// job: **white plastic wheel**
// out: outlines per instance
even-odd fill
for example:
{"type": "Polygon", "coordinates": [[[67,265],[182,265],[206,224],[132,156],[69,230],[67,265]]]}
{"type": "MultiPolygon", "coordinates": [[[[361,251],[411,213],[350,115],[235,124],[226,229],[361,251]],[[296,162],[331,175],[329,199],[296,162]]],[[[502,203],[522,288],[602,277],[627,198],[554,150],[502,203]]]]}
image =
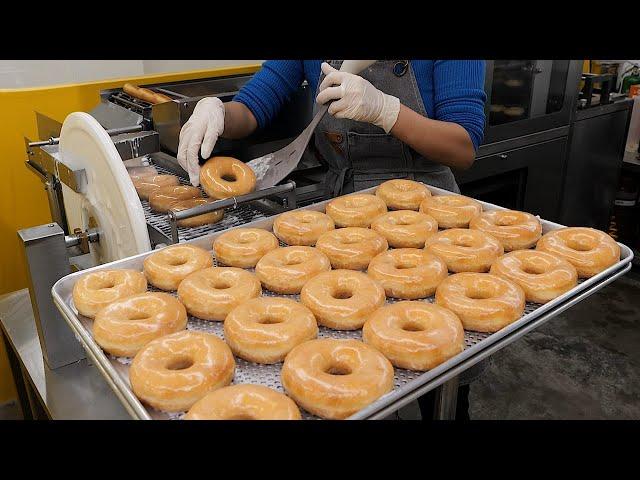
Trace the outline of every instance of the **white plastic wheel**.
{"type": "Polygon", "coordinates": [[[89,244],[96,263],[107,263],[151,250],[144,212],[137,194],[121,158],[109,136],[95,118],[85,112],[74,112],[66,117],[61,130],[59,147],[60,157],[66,164],[75,169],[85,169],[87,184],[81,195],[80,208],[83,228],[98,228],[100,242],[89,244]]]}

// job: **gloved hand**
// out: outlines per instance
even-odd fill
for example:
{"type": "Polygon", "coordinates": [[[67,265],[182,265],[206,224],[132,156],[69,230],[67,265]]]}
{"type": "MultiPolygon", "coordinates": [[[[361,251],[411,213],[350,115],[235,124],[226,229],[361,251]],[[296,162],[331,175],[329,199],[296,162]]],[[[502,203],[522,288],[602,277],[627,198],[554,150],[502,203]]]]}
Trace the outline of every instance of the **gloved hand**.
{"type": "Polygon", "coordinates": [[[328,107],[328,113],[338,118],[343,118],[370,123],[379,126],[388,134],[397,121],[400,109],[400,102],[398,98],[384,93],[376,88],[369,82],[360,76],[349,73],[341,72],[332,67],[327,63],[323,63],[321,67],[326,76],[320,85],[316,101],[321,105],[331,100],[336,100],[328,107]]]}
{"type": "Polygon", "coordinates": [[[200,169],[198,157],[198,149],[205,160],[209,157],[219,137],[224,130],[224,122],[225,110],[223,102],[217,97],[207,97],[198,102],[190,118],[183,126],[180,132],[177,159],[181,167],[188,172],[191,184],[198,187],[200,169]]]}

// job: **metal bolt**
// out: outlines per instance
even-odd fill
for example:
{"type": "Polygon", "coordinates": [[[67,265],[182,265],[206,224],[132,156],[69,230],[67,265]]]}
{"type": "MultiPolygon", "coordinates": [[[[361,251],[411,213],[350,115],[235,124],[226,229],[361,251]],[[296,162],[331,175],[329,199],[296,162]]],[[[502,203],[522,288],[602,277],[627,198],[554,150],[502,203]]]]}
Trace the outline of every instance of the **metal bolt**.
{"type": "Polygon", "coordinates": [[[54,227],[55,224],[49,224],[48,226],[49,228],[54,227]]]}

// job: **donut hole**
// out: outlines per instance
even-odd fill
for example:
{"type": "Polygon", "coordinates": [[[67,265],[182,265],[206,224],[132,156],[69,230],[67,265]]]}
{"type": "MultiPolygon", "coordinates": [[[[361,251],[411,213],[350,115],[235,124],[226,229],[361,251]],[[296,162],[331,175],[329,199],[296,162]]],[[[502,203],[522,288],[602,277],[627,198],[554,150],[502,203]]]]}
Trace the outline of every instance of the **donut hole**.
{"type": "Polygon", "coordinates": [[[341,239],[341,243],[344,244],[355,244],[360,243],[363,239],[359,237],[348,237],[341,239]]]}
{"type": "Polygon", "coordinates": [[[461,239],[456,239],[452,242],[454,246],[462,247],[466,247],[468,248],[473,246],[471,239],[463,238],[461,239]]]}
{"type": "Polygon", "coordinates": [[[211,288],[219,290],[229,289],[233,286],[228,282],[222,279],[214,279],[209,282],[211,288]]]}
{"type": "Polygon", "coordinates": [[[136,312],[132,314],[128,317],[128,319],[133,321],[138,320],[145,320],[151,318],[151,316],[143,312],[136,312]]]}
{"type": "Polygon", "coordinates": [[[282,323],[285,321],[281,318],[269,315],[265,315],[257,320],[257,323],[265,325],[276,324],[282,323]]]}
{"type": "Polygon", "coordinates": [[[258,238],[257,234],[251,233],[245,233],[237,238],[237,243],[242,244],[249,244],[254,242],[258,240],[258,238]]]}
{"type": "Polygon", "coordinates": [[[352,298],[353,294],[353,292],[349,290],[345,289],[339,289],[332,292],[331,296],[335,299],[348,299],[352,298]]]}
{"type": "Polygon", "coordinates": [[[393,219],[392,223],[395,223],[395,225],[402,226],[407,226],[412,225],[415,223],[412,218],[411,218],[407,216],[401,216],[403,217],[393,219]]]}
{"type": "Polygon", "coordinates": [[[115,282],[110,280],[108,280],[103,283],[99,284],[97,288],[100,289],[110,289],[115,287],[115,282]]]}
{"type": "Polygon", "coordinates": [[[517,219],[513,217],[500,217],[495,221],[495,225],[498,226],[509,226],[513,225],[517,223],[517,219]]]}
{"type": "Polygon", "coordinates": [[[589,251],[593,249],[593,247],[589,244],[572,239],[566,242],[568,248],[578,251],[589,251]]]}
{"type": "Polygon", "coordinates": [[[304,263],[304,260],[300,258],[287,258],[286,260],[285,258],[284,264],[288,266],[300,265],[300,264],[304,263]]]}
{"type": "Polygon", "coordinates": [[[249,420],[255,420],[255,418],[248,414],[236,414],[238,415],[234,415],[227,418],[229,420],[242,420],[240,421],[249,420]]]}
{"type": "Polygon", "coordinates": [[[421,325],[414,321],[406,321],[401,327],[402,331],[413,332],[418,332],[426,330],[421,326],[421,325]]]}
{"type": "Polygon", "coordinates": [[[228,182],[235,182],[237,181],[237,177],[232,173],[224,173],[220,178],[225,181],[228,182]]]}
{"type": "Polygon", "coordinates": [[[362,207],[366,206],[369,202],[369,199],[365,198],[350,198],[346,200],[345,201],[345,206],[348,208],[355,208],[362,207]]]}
{"type": "Polygon", "coordinates": [[[487,290],[476,289],[472,289],[467,292],[467,297],[471,299],[479,300],[492,298],[493,296],[491,292],[487,290]]]}
{"type": "Polygon", "coordinates": [[[165,368],[168,370],[175,371],[184,370],[190,368],[194,363],[193,358],[182,356],[171,359],[165,368]]]}
{"type": "Polygon", "coordinates": [[[395,268],[400,270],[407,269],[411,269],[416,267],[416,264],[410,263],[404,262],[406,263],[399,263],[395,265],[395,268]]]}
{"type": "Polygon", "coordinates": [[[522,271],[525,273],[530,274],[537,275],[545,273],[545,270],[541,267],[540,267],[533,265],[526,265],[522,267],[522,271]]]}
{"type": "Polygon", "coordinates": [[[187,259],[183,258],[171,258],[167,263],[171,266],[181,266],[186,264],[187,263],[187,259]]]}
{"type": "Polygon", "coordinates": [[[342,363],[336,363],[329,366],[324,372],[330,375],[339,376],[349,375],[352,373],[352,369],[349,366],[342,363]]]}

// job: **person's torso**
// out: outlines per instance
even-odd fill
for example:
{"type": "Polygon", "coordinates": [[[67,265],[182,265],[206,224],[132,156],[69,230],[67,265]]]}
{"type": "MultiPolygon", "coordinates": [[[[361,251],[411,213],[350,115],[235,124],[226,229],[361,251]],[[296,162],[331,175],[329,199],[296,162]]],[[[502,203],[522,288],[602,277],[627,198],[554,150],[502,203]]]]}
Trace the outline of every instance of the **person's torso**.
{"type": "MultiPolygon", "coordinates": [[[[418,154],[412,148],[393,136],[385,133],[380,127],[367,123],[325,115],[315,130],[315,152],[319,160],[329,168],[325,183],[327,194],[333,196],[372,187],[386,180],[394,178],[406,178],[421,181],[436,186],[454,191],[458,191],[454,176],[449,168],[441,164],[432,162],[418,154]]],[[[359,74],[376,88],[388,94],[399,98],[401,104],[424,116],[430,116],[426,110],[415,71],[411,62],[404,60],[385,60],[377,62],[359,74]]],[[[315,96],[324,75],[320,73],[314,83],[309,82],[315,96]]],[[[334,68],[339,69],[342,61],[328,61],[334,68]]],[[[310,64],[309,78],[313,73],[310,64]]],[[[318,108],[317,103],[314,107],[314,113],[318,108]]]]}

